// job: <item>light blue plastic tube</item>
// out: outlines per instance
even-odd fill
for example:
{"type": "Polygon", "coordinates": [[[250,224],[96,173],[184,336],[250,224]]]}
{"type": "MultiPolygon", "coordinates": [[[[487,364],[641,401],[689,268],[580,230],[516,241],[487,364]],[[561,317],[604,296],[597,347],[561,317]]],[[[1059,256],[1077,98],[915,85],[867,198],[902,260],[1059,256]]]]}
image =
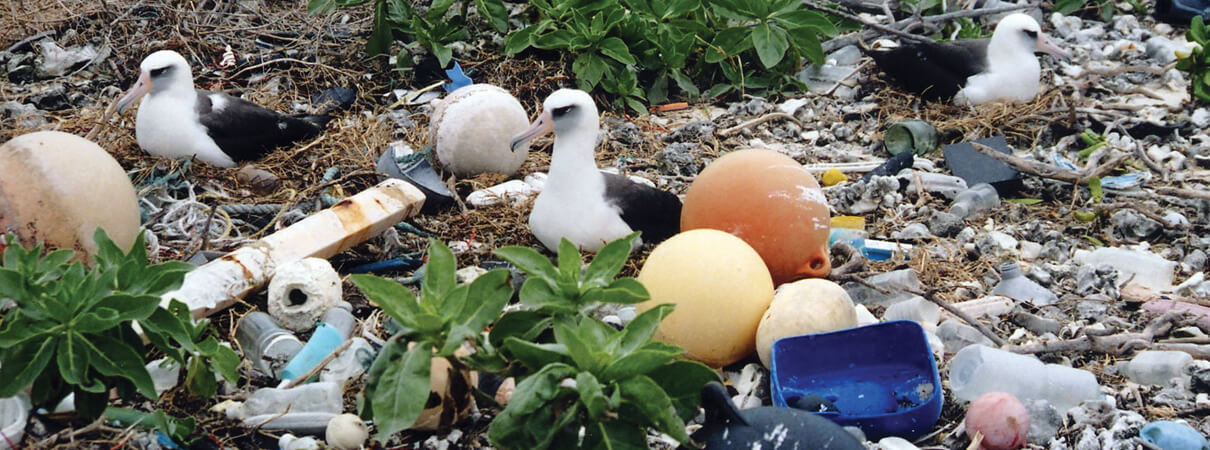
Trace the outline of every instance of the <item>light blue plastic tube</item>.
{"type": "Polygon", "coordinates": [[[306,374],[348,339],[356,322],[356,320],[348,310],[338,306],[327,311],[312,336],[299,352],[289,361],[282,371],[281,376],[282,380],[291,380],[306,374]]]}

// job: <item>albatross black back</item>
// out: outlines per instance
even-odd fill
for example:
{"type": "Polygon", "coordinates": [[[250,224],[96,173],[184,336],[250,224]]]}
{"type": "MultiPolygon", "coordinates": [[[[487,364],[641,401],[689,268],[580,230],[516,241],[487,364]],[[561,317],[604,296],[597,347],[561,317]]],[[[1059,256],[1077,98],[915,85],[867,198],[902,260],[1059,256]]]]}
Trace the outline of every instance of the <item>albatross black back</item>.
{"type": "Polygon", "coordinates": [[[642,231],[641,238],[644,243],[658,244],[679,232],[682,203],[676,195],[643,184],[637,183],[623,176],[602,172],[605,182],[605,196],[610,203],[619,208],[623,221],[627,223],[633,231],[642,231]]]}
{"type": "Polygon", "coordinates": [[[276,148],[319,136],[330,117],[325,116],[292,116],[273,111],[242,99],[225,94],[198,90],[197,109],[199,120],[220,149],[237,162],[258,159],[276,148]],[[222,108],[217,110],[213,108],[211,95],[223,95],[222,108]]]}
{"type": "Polygon", "coordinates": [[[905,89],[919,95],[926,100],[951,99],[965,84],[968,77],[986,70],[987,39],[955,41],[948,43],[906,43],[897,48],[886,50],[869,50],[865,51],[875,62],[878,67],[894,81],[905,89]]]}

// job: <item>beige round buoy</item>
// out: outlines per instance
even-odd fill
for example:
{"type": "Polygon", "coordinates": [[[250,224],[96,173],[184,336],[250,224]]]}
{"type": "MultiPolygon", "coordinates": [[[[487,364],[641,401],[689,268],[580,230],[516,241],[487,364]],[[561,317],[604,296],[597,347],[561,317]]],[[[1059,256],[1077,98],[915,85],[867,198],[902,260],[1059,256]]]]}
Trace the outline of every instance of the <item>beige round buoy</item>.
{"type": "Polygon", "coordinates": [[[774,294],[772,278],[759,254],[741,239],[725,232],[711,229],[697,229],[678,234],[660,244],[650,253],[637,278],[649,292],[651,299],[637,305],[636,311],[640,313],[660,304],[669,303],[676,305],[675,310],[664,319],[655,335],[656,339],[685,348],[685,357],[716,367],[731,364],[751,354],[755,346],[755,337],[761,316],[768,308],[774,294]]]}
{"type": "Polygon", "coordinates": [[[756,333],[756,346],[759,358],[766,367],[771,366],[771,347],[776,340],[785,337],[830,331],[853,327],[857,325],[857,320],[855,306],[846,291],[836,283],[822,279],[806,279],[779,286],[775,292],[772,302],[762,318],[756,333]]]}
{"type": "Polygon", "coordinates": [[[96,228],[101,227],[123,251],[132,245],[140,229],[140,216],[134,188],[121,166],[103,149],[91,141],[71,134],[53,131],[43,131],[18,136],[0,146],[0,233],[14,231],[24,246],[42,242],[51,248],[72,249],[90,259],[97,249],[93,239],[96,228]]]}
{"type": "Polygon", "coordinates": [[[514,174],[525,160],[529,147],[527,143],[514,150],[510,148],[510,142],[514,136],[525,130],[529,124],[528,117],[520,102],[507,91],[497,86],[486,84],[474,84],[456,90],[436,105],[432,114],[433,119],[429,139],[439,163],[448,170],[461,177],[487,173],[514,174]]]}

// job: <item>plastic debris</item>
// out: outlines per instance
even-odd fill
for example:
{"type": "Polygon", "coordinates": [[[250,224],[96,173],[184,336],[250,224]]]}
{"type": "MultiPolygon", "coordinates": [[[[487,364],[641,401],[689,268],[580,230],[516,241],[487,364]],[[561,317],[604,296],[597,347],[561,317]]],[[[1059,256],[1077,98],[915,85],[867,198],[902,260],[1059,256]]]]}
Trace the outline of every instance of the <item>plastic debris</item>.
{"type": "Polygon", "coordinates": [[[1022,400],[1035,399],[1046,399],[1062,412],[1084,401],[1098,398],[1100,387],[1094,375],[1087,371],[1057,364],[1046,364],[1031,356],[1018,354],[981,345],[971,345],[958,352],[948,364],[949,385],[954,395],[960,399],[970,401],[988,392],[1006,392],[1022,400]]]}
{"type": "Polygon", "coordinates": [[[1205,437],[1187,424],[1171,421],[1155,421],[1144,426],[1139,435],[1144,441],[1162,450],[1205,450],[1210,449],[1210,445],[1205,437]]]}
{"type": "Polygon", "coordinates": [[[839,184],[848,180],[844,173],[838,169],[834,168],[829,168],[821,175],[821,185],[826,187],[839,184]]]}
{"type": "Polygon", "coordinates": [[[314,438],[309,436],[299,437],[289,433],[286,433],[281,436],[278,441],[279,450],[320,450],[320,442],[314,438]]]}
{"type": "Polygon", "coordinates": [[[805,448],[825,448],[837,450],[865,450],[864,445],[838,425],[817,415],[790,408],[761,407],[740,410],[732,403],[724,386],[717,382],[710,382],[702,389],[702,403],[706,413],[706,419],[702,427],[690,436],[694,441],[704,443],[707,448],[754,448],[764,443],[772,448],[775,443],[783,446],[805,448]]]}
{"type": "MultiPolygon", "coordinates": [[[[976,151],[972,144],[963,142],[946,146],[943,150],[946,163],[953,174],[966,180],[967,184],[972,186],[984,183],[992,184],[1000,193],[1005,194],[1018,191],[1022,186],[1021,174],[1017,171],[1004,163],[976,151]]],[[[1011,151],[1004,136],[996,136],[988,138],[975,140],[973,142],[985,145],[1003,153],[1011,155],[1011,151]]]]}
{"type": "Polygon", "coordinates": [[[999,295],[1031,303],[1036,306],[1044,306],[1057,302],[1058,298],[1054,293],[1024,276],[1019,266],[1014,261],[1000,265],[1001,282],[993,289],[992,294],[999,295]]]}
{"type": "Polygon", "coordinates": [[[283,328],[268,314],[257,310],[248,314],[241,319],[236,329],[236,334],[245,358],[251,362],[254,369],[267,376],[277,377],[287,362],[302,349],[303,344],[294,334],[283,328]]]}
{"type": "Polygon", "coordinates": [[[894,156],[902,152],[909,151],[919,156],[923,156],[933,151],[937,147],[938,133],[935,127],[927,122],[919,120],[910,120],[891,124],[885,132],[884,143],[887,151],[894,156]]]}
{"type": "Polygon", "coordinates": [[[1153,253],[1122,248],[1113,248],[1103,247],[1090,252],[1081,250],[1075,253],[1074,260],[1079,263],[1096,267],[1103,265],[1111,266],[1119,272],[1117,279],[1117,286],[1122,286],[1129,280],[1134,283],[1158,292],[1164,292],[1171,289],[1177,264],[1153,253]]]}
{"type": "Polygon", "coordinates": [[[361,448],[369,438],[368,426],[357,416],[353,414],[342,414],[333,418],[329,423],[325,432],[325,440],[328,445],[338,450],[355,450],[361,448]]]}
{"type": "Polygon", "coordinates": [[[1009,450],[1021,448],[1026,444],[1028,432],[1030,428],[1030,417],[1024,405],[1016,398],[1010,394],[1002,392],[991,392],[981,395],[968,406],[965,421],[966,433],[972,437],[977,433],[982,434],[981,448],[988,450],[1009,450]]]}
{"type": "Polygon", "coordinates": [[[0,399],[0,431],[3,435],[0,439],[0,450],[7,450],[11,448],[10,443],[18,444],[22,441],[29,418],[29,412],[32,406],[28,397],[24,393],[19,395],[0,399]]]}
{"type": "Polygon", "coordinates": [[[1146,350],[1140,352],[1128,362],[1123,363],[1120,369],[1123,374],[1135,383],[1151,385],[1168,385],[1173,378],[1181,379],[1187,384],[1190,376],[1185,372],[1186,367],[1193,362],[1193,357],[1184,352],[1176,351],[1166,351],[1146,350]]]}
{"type": "Polygon", "coordinates": [[[322,315],[342,301],[341,282],[340,277],[327,260],[316,258],[305,258],[279,267],[274,277],[270,282],[267,293],[268,311],[282,326],[295,332],[307,331],[313,328],[322,315]]]}
{"type": "Polygon", "coordinates": [[[995,188],[989,184],[983,183],[975,185],[956,195],[950,209],[950,213],[964,219],[969,218],[977,214],[999,207],[1000,203],[1000,198],[995,188]]]}
{"type": "Polygon", "coordinates": [[[451,81],[443,84],[442,87],[448,92],[453,92],[463,87],[473,84],[473,82],[463,71],[458,62],[455,61],[452,68],[444,71],[451,81]]]}
{"type": "Polygon", "coordinates": [[[352,307],[346,301],[343,304],[332,308],[326,312],[309,340],[289,362],[282,370],[281,375],[282,380],[293,380],[304,375],[311,370],[325,358],[348,340],[357,322],[351,311],[352,307]]]}
{"type": "Polygon", "coordinates": [[[389,177],[406,181],[420,190],[425,195],[425,202],[421,211],[427,214],[433,214],[454,204],[453,195],[437,173],[429,160],[430,152],[414,153],[410,147],[391,145],[380,157],[377,164],[377,171],[389,177]]]}

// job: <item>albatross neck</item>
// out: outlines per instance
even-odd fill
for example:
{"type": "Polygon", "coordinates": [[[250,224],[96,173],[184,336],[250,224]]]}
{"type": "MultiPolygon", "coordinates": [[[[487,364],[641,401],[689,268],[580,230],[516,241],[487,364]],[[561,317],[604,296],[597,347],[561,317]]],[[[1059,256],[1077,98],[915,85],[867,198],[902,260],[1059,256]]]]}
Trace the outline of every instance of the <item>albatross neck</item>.
{"type": "Polygon", "coordinates": [[[594,176],[600,177],[599,171],[593,158],[597,135],[599,131],[597,127],[579,127],[556,134],[548,183],[561,185],[582,183],[594,176]]]}

